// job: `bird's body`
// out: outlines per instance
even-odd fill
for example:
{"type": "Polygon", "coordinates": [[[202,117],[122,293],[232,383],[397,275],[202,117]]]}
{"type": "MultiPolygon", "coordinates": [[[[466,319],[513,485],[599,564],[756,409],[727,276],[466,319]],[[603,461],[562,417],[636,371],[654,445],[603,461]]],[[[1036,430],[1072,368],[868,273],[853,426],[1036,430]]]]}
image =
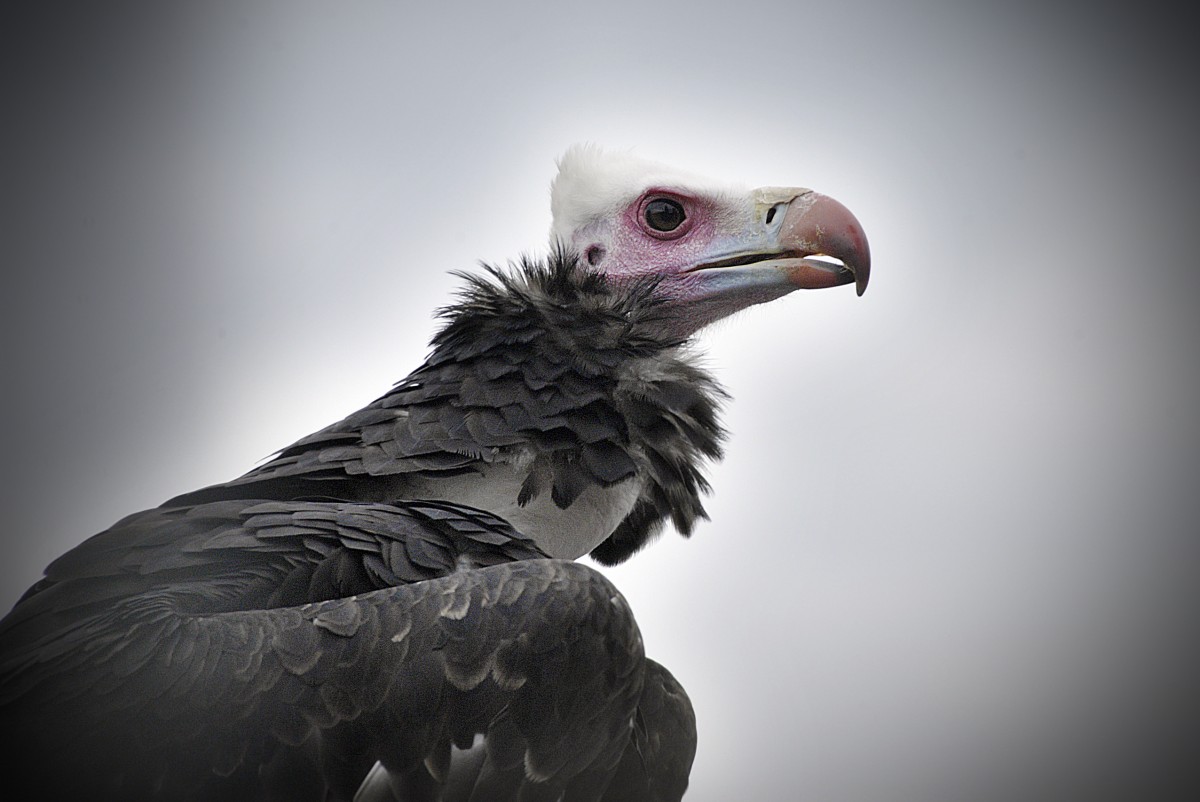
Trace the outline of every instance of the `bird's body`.
{"type": "MultiPolygon", "coordinates": [[[[716,389],[711,379],[690,364],[679,341],[659,335],[659,305],[648,286],[620,292],[561,253],[545,265],[526,264],[491,281],[476,279],[438,337],[428,362],[377,402],[282,451],[280,457],[236,480],[174,499],[161,508],[133,515],[59,559],[0,627],[6,727],[33,747],[26,766],[45,756],[73,770],[56,774],[62,794],[83,793],[77,779],[121,798],[257,799],[300,773],[313,798],[349,798],[376,760],[409,785],[402,799],[424,799],[447,774],[450,748],[488,732],[492,751],[507,737],[536,763],[529,733],[511,734],[495,720],[529,684],[501,661],[562,659],[559,675],[531,706],[572,697],[589,685],[588,674],[610,651],[625,661],[598,697],[627,696],[596,751],[611,771],[629,741],[628,719],[644,686],[646,668],[635,623],[616,590],[591,569],[549,560],[537,537],[561,528],[574,558],[603,542],[656,483],[683,481],[698,508],[700,459],[717,454],[716,389]],[[531,635],[564,593],[572,599],[549,642],[524,648],[512,642],[531,635]],[[345,740],[363,744],[343,786],[336,783],[345,740]],[[447,643],[468,632],[480,636],[458,657],[447,643]],[[148,712],[161,728],[148,743],[142,738],[148,712]],[[558,343],[541,324],[566,314],[572,327],[551,326],[558,343]],[[659,475],[647,464],[652,459],[672,461],[671,473],[659,475]],[[350,645],[371,625],[371,650],[350,645]],[[389,656],[376,653],[379,641],[404,645],[389,656]],[[515,328],[522,319],[535,322],[529,341],[515,328]],[[199,761],[193,766],[169,757],[184,749],[199,761]],[[305,711],[280,720],[290,703],[305,711]],[[287,766],[260,777],[262,765],[287,766]]],[[[519,766],[486,767],[513,794],[528,780],[522,758],[519,766]]],[[[556,730],[555,748],[577,736],[575,721],[556,730]]],[[[640,518],[636,538],[645,539],[660,521],[640,518]]],[[[586,720],[606,712],[590,700],[586,720]]],[[[311,798],[288,786],[288,799],[311,798]]]]}
{"type": "Polygon", "coordinates": [[[0,724],[22,767],[49,798],[245,800],[366,799],[435,800],[668,800],[682,797],[695,748],[695,724],[686,695],[666,670],[646,658],[633,615],[616,589],[595,570],[568,561],[589,552],[603,563],[620,562],[644,546],[668,520],[685,535],[703,515],[704,464],[720,456],[719,387],[696,363],[687,337],[710,319],[801,287],[866,281],[865,241],[848,211],[803,189],[751,194],[743,209],[728,192],[668,183],[661,170],[631,187],[629,160],[618,159],[608,179],[596,179],[598,152],[584,149],[565,159],[555,193],[556,243],[548,259],[473,278],[445,318],[425,363],[373,404],[293,444],[242,477],[183,495],[124,520],[58,559],[0,625],[0,724]],[[808,259],[823,241],[846,268],[808,259]],[[483,735],[469,760],[451,759],[483,735]]]}

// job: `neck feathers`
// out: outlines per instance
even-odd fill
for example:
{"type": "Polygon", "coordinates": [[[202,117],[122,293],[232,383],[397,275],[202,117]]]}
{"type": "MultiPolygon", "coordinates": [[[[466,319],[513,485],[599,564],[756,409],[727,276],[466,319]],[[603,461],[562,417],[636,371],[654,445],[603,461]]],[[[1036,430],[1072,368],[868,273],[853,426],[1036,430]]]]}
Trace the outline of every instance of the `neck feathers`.
{"type": "Polygon", "coordinates": [[[434,339],[428,369],[450,364],[466,367],[492,390],[479,400],[502,415],[525,420],[522,435],[533,448],[533,458],[518,501],[524,504],[548,491],[558,508],[568,508],[589,485],[609,486],[632,479],[640,485],[636,500],[617,526],[591,553],[606,565],[621,562],[648,542],[669,518],[682,534],[689,535],[697,519],[706,517],[700,498],[710,489],[702,473],[706,461],[719,459],[724,432],[717,417],[725,394],[710,375],[697,366],[683,339],[673,335],[653,281],[614,288],[603,275],[584,268],[574,254],[559,250],[544,264],[525,261],[506,273],[489,267],[487,276],[468,275],[458,303],[439,312],[447,323],[434,339]]]}

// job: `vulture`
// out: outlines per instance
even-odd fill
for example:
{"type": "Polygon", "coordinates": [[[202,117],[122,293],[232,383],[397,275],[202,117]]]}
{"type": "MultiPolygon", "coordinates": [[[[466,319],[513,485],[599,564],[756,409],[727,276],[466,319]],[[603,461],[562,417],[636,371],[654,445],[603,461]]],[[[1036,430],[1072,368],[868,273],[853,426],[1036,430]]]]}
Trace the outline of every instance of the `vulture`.
{"type": "Polygon", "coordinates": [[[686,789],[697,737],[688,695],[666,669],[647,658],[633,613],[609,579],[575,559],[588,554],[604,565],[627,560],[669,524],[685,536],[704,515],[705,465],[721,456],[723,390],[697,363],[691,335],[715,320],[802,288],[867,287],[870,253],[861,226],[842,204],[805,188],[738,188],[627,155],[579,145],[562,156],[551,194],[553,223],[547,255],[461,275],[461,295],[444,309],[426,361],[375,402],[285,448],[239,478],[186,493],[124,519],[53,561],[0,624],[0,713],[10,765],[44,798],[144,800],[607,800],[679,800],[686,789]]]}

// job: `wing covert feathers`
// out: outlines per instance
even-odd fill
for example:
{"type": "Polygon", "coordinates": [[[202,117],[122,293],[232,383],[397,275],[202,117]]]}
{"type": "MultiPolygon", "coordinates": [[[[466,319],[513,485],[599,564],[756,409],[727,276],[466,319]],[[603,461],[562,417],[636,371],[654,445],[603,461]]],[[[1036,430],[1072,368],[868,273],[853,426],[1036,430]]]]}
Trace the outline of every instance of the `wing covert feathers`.
{"type": "Polygon", "coordinates": [[[369,593],[293,607],[200,614],[181,613],[179,600],[166,593],[124,600],[82,623],[88,637],[29,650],[22,661],[4,661],[5,727],[24,765],[43,770],[54,793],[117,799],[258,799],[258,768],[279,755],[317,755],[314,772],[331,783],[345,773],[346,786],[332,789],[335,798],[349,798],[376,759],[398,777],[426,772],[425,759],[485,732],[492,764],[520,787],[532,784],[561,793],[569,781],[587,772],[611,772],[626,746],[646,671],[640,637],[629,607],[606,579],[586,566],[559,561],[529,560],[492,566],[369,593]],[[359,772],[321,765],[320,754],[345,741],[361,744],[359,772]]]}

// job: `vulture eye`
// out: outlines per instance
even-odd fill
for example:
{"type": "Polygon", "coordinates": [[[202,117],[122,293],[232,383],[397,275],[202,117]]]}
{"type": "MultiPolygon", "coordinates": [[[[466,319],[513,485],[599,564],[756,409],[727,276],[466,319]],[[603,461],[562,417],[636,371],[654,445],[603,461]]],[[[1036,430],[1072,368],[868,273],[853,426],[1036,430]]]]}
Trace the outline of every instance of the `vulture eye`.
{"type": "Polygon", "coordinates": [[[643,214],[647,225],[653,230],[666,233],[676,230],[686,220],[686,214],[682,204],[671,198],[656,198],[646,203],[643,214]]]}

